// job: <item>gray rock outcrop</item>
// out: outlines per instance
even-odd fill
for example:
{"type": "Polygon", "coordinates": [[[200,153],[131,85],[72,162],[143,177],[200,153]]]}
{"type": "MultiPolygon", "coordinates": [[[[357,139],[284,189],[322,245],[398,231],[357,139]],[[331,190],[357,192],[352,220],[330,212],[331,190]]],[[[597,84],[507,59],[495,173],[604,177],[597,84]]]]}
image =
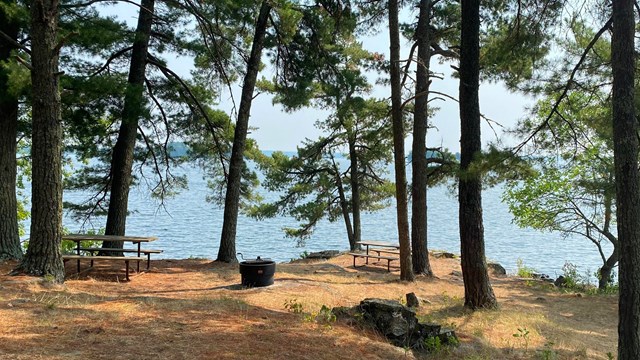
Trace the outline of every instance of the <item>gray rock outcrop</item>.
{"type": "Polygon", "coordinates": [[[361,301],[360,305],[355,306],[351,308],[343,307],[331,309],[338,319],[347,320],[350,324],[359,323],[362,325],[371,327],[382,334],[396,346],[405,347],[413,349],[425,349],[425,341],[431,338],[438,337],[441,344],[457,344],[457,338],[453,330],[448,330],[442,329],[440,325],[434,324],[419,323],[414,309],[404,306],[397,301],[382,299],[369,298],[361,301]]]}
{"type": "Polygon", "coordinates": [[[495,275],[506,275],[506,270],[503,266],[498,263],[492,262],[488,262],[487,265],[488,269],[495,275]]]}
{"type": "Polygon", "coordinates": [[[304,258],[308,259],[329,259],[338,256],[341,252],[337,250],[325,250],[323,251],[317,252],[313,252],[309,254],[304,258]]]}

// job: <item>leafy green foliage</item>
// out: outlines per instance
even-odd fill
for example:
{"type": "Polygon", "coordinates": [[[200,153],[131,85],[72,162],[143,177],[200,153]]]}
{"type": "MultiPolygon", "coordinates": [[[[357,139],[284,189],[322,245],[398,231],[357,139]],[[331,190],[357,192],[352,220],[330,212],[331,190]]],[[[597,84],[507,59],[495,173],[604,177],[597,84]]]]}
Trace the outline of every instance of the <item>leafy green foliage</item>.
{"type": "Polygon", "coordinates": [[[533,274],[537,271],[533,268],[529,267],[525,265],[524,264],[522,259],[517,259],[516,266],[517,266],[517,270],[516,272],[517,276],[518,276],[522,278],[533,278],[533,274]]]}
{"type": "MultiPolygon", "coordinates": [[[[534,172],[528,177],[508,182],[503,199],[508,205],[517,225],[541,230],[558,232],[564,236],[580,236],[588,240],[596,246],[603,260],[602,273],[608,275],[617,261],[618,255],[616,249],[618,243],[615,226],[615,185],[609,98],[602,88],[590,82],[600,76],[608,77],[607,72],[602,73],[596,70],[605,55],[595,52],[589,56],[598,75],[586,76],[584,86],[569,89],[561,103],[557,104],[557,88],[533,107],[533,116],[520,122],[518,133],[524,136],[533,133],[532,148],[538,150],[536,157],[528,158],[534,172]],[[608,243],[613,244],[614,250],[607,258],[603,246],[608,243]]],[[[585,39],[578,37],[572,44],[576,47],[585,39]]],[[[601,289],[610,281],[606,277],[600,283],[601,289]]],[[[605,50],[600,41],[594,45],[600,50],[605,50]]],[[[580,29],[581,24],[574,24],[580,29]]],[[[575,80],[582,82],[582,78],[575,80]]]]}
{"type": "Polygon", "coordinates": [[[526,80],[532,79],[535,70],[542,67],[546,57],[550,51],[549,43],[553,36],[553,29],[559,22],[565,2],[558,0],[543,1],[532,0],[514,2],[510,1],[485,1],[483,18],[489,25],[482,31],[481,40],[481,68],[484,76],[491,80],[503,80],[509,88],[518,88],[526,80]]]}
{"type": "Polygon", "coordinates": [[[542,360],[554,360],[558,358],[558,354],[556,350],[553,349],[554,342],[548,342],[546,343],[545,343],[543,348],[540,354],[542,356],[540,356],[542,360]]]}
{"type": "Polygon", "coordinates": [[[440,338],[437,336],[433,336],[435,337],[429,337],[424,340],[424,346],[426,351],[432,353],[437,353],[441,351],[442,345],[440,338]]]}
{"type": "Polygon", "coordinates": [[[304,320],[308,322],[314,322],[318,324],[322,325],[326,328],[331,329],[333,323],[335,323],[337,319],[335,314],[331,310],[330,308],[323,304],[319,311],[304,315],[304,320]]]}
{"type": "MultiPolygon", "coordinates": [[[[60,245],[62,254],[76,254],[77,252],[78,243],[73,241],[66,240],[62,240],[60,245]]],[[[100,247],[102,243],[98,241],[85,240],[87,241],[81,241],[79,246],[83,248],[94,247],[100,247]]],[[[89,235],[104,235],[104,229],[100,229],[98,230],[94,229],[90,229],[83,233],[89,235]]],[[[29,241],[25,240],[22,244],[23,250],[27,250],[29,245],[29,241]]],[[[80,253],[85,255],[89,255],[89,252],[85,251],[81,251],[80,253]]],[[[63,229],[63,233],[68,233],[68,229],[63,229]]]]}
{"type": "Polygon", "coordinates": [[[285,300],[284,305],[285,309],[293,313],[299,314],[303,313],[303,305],[297,301],[297,299],[293,298],[295,299],[289,299],[285,300]]]}
{"type": "Polygon", "coordinates": [[[512,334],[513,337],[517,338],[522,339],[525,345],[525,350],[529,350],[528,349],[530,338],[529,339],[530,331],[525,327],[521,328],[518,328],[516,333],[512,334]]]}
{"type": "Polygon", "coordinates": [[[24,227],[24,221],[30,217],[30,213],[27,208],[28,202],[28,196],[24,193],[25,185],[25,181],[30,181],[31,177],[31,163],[26,154],[28,145],[25,140],[19,140],[17,144],[17,158],[16,165],[17,163],[16,189],[17,211],[17,215],[19,236],[23,236],[27,233],[24,227]]]}
{"type": "Polygon", "coordinates": [[[617,294],[619,289],[617,284],[613,276],[608,280],[604,288],[595,288],[592,282],[594,274],[597,278],[600,276],[599,272],[592,274],[588,271],[580,272],[577,265],[567,262],[562,267],[564,280],[562,287],[568,290],[584,292],[591,295],[600,294],[617,294]]]}

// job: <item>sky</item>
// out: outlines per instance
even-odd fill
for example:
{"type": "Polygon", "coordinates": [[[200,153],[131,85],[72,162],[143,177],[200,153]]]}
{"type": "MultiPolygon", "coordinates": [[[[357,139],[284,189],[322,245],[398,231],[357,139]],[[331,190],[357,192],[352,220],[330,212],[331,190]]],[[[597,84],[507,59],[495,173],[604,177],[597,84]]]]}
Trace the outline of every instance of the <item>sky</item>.
{"type": "MultiPolygon", "coordinates": [[[[308,108],[291,113],[284,112],[280,106],[272,103],[272,98],[267,94],[259,94],[253,101],[249,126],[252,128],[248,136],[256,140],[260,149],[271,150],[294,151],[306,139],[316,139],[322,134],[315,126],[316,121],[326,118],[328,113],[312,108],[308,108]]],[[[483,115],[506,128],[512,128],[525,114],[525,107],[532,104],[532,100],[520,94],[511,93],[501,84],[482,83],[480,87],[480,110],[483,115]]],[[[432,119],[435,129],[430,129],[427,138],[427,147],[442,147],[454,152],[459,152],[460,124],[458,105],[454,100],[432,102],[440,109],[432,119]]],[[[436,60],[432,60],[432,71],[444,73],[446,77],[442,80],[434,80],[431,89],[448,94],[456,98],[458,93],[458,80],[451,77],[449,64],[439,65],[436,60]]],[[[379,34],[362,39],[363,47],[368,50],[384,54],[389,59],[389,42],[386,24],[382,23],[379,34]]],[[[107,13],[116,15],[134,28],[137,21],[137,7],[130,4],[121,3],[115,7],[106,8],[107,13]]],[[[517,143],[512,139],[504,139],[501,127],[497,125],[491,127],[483,119],[482,130],[483,145],[502,137],[508,146],[517,143]]],[[[180,74],[188,74],[191,64],[185,59],[168,59],[169,65],[180,74]]],[[[222,93],[219,106],[230,114],[232,106],[228,93],[222,93]]],[[[390,89],[377,87],[372,95],[379,98],[390,97],[390,89]]],[[[402,38],[402,55],[406,58],[411,44],[402,38]]],[[[239,105],[240,84],[235,84],[233,88],[237,104],[239,105]]],[[[273,74],[267,69],[258,76],[270,78],[273,74]]],[[[411,135],[406,139],[405,150],[410,149],[411,135]]],[[[411,15],[405,11],[401,16],[406,22],[411,15]]]]}
{"type": "MultiPolygon", "coordinates": [[[[316,121],[325,118],[326,114],[311,108],[302,110],[292,113],[286,113],[282,111],[279,105],[272,104],[271,99],[268,95],[262,94],[255,99],[251,110],[250,126],[255,128],[249,136],[255,139],[262,150],[274,150],[293,151],[306,138],[314,139],[321,135],[320,131],[313,126],[316,121]]],[[[485,83],[480,86],[480,107],[483,115],[507,128],[513,127],[519,119],[525,116],[525,107],[533,102],[522,95],[510,93],[502,84],[489,84],[485,83]]],[[[442,147],[454,152],[459,152],[460,124],[458,103],[451,100],[432,102],[440,109],[431,121],[436,128],[429,130],[427,137],[427,147],[442,147]]],[[[432,83],[432,89],[449,94],[457,98],[458,86],[458,80],[448,76],[442,81],[432,83]]],[[[483,144],[496,141],[499,137],[503,137],[501,126],[494,125],[492,129],[483,119],[482,130],[483,144]]],[[[374,94],[381,97],[390,95],[390,89],[382,89],[374,94]],[[388,94],[384,94],[384,90],[388,90],[388,94]]],[[[408,136],[406,149],[410,149],[411,136],[408,136]]],[[[506,144],[514,144],[515,140],[506,139],[506,144]]]]}
{"type": "MultiPolygon", "coordinates": [[[[326,117],[328,113],[309,108],[292,113],[285,113],[279,105],[273,104],[268,94],[261,94],[253,101],[250,122],[250,126],[254,128],[249,136],[255,139],[262,150],[272,150],[295,151],[297,146],[306,138],[315,139],[321,135],[321,131],[315,128],[314,123],[326,117]]],[[[533,99],[520,94],[511,93],[500,83],[482,83],[480,87],[480,110],[483,115],[506,128],[513,128],[519,120],[527,114],[525,108],[533,103],[533,99]]],[[[431,121],[436,128],[429,130],[427,137],[427,147],[444,147],[453,152],[459,152],[460,124],[458,103],[451,100],[435,101],[431,103],[440,109],[431,121]]],[[[440,64],[434,59],[431,66],[433,71],[446,74],[442,81],[435,78],[430,89],[448,94],[457,98],[459,81],[451,76],[450,64],[440,64]]],[[[389,58],[389,45],[387,24],[381,24],[380,34],[362,39],[363,47],[367,50],[385,54],[385,58],[389,58]]],[[[505,138],[499,125],[494,125],[492,129],[484,119],[481,130],[484,145],[496,141],[499,137],[508,145],[515,145],[517,140],[505,138]]],[[[372,95],[379,98],[390,98],[390,88],[377,87],[372,95]]],[[[401,39],[402,56],[407,57],[411,44],[404,39],[401,39]]],[[[411,135],[406,139],[405,150],[407,154],[411,147],[411,135]]],[[[269,78],[271,74],[267,72],[260,74],[269,78]]],[[[237,85],[238,95],[240,91],[237,85]]],[[[408,18],[408,14],[403,15],[408,18]]]]}

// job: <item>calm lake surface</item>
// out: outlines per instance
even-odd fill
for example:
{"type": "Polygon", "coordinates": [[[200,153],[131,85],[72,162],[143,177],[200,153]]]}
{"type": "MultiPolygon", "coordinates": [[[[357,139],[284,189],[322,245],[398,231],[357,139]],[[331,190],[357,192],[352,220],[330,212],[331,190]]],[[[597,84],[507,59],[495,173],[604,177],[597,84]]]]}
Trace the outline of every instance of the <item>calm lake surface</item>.
{"type": "MultiPolygon", "coordinates": [[[[188,176],[190,188],[165,202],[166,210],[158,207],[158,203],[148,197],[147,189],[143,186],[132,189],[129,208],[133,213],[128,217],[127,235],[156,236],[160,239],[151,246],[165,250],[162,254],[153,257],[178,259],[196,257],[215,259],[218,251],[223,215],[222,207],[206,201],[206,195],[210,193],[201,170],[195,166],[182,167],[182,172],[188,176]]],[[[526,265],[551,276],[562,274],[562,267],[566,261],[578,265],[580,273],[594,273],[601,263],[597,250],[589,241],[579,238],[564,238],[558,234],[519,228],[511,222],[512,218],[506,205],[501,202],[502,188],[493,188],[483,192],[484,222],[487,258],[502,264],[511,274],[516,271],[518,258],[526,265]]],[[[240,215],[238,222],[236,249],[247,258],[263,257],[282,262],[297,258],[303,253],[330,249],[348,250],[348,239],[342,222],[321,222],[311,238],[307,239],[303,246],[297,246],[297,240],[284,237],[282,230],[284,226],[294,227],[298,224],[291,218],[281,217],[259,221],[240,215]]],[[[457,200],[445,185],[428,190],[428,234],[429,248],[459,253],[458,216],[457,200]]],[[[362,214],[362,239],[397,242],[395,203],[380,212],[362,214]]],[[[64,195],[65,201],[79,201],[85,197],[84,193],[67,191],[64,195]]],[[[80,225],[65,215],[64,224],[71,232],[81,231],[80,225]]],[[[104,227],[104,220],[96,228],[104,227]]]]}

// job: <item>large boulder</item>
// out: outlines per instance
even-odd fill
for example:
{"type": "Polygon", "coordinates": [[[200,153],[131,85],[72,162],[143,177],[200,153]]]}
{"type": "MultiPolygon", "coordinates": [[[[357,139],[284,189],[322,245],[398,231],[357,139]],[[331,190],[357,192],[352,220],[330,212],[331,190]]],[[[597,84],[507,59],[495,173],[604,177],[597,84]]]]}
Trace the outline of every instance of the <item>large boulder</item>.
{"type": "Polygon", "coordinates": [[[495,275],[506,275],[506,270],[503,266],[498,263],[492,262],[488,262],[487,265],[488,269],[495,275]]]}
{"type": "Polygon", "coordinates": [[[406,307],[396,301],[381,299],[365,299],[360,304],[364,320],[371,324],[395,344],[399,346],[406,345],[405,340],[412,337],[418,330],[418,322],[414,310],[406,307]]]}
{"type": "Polygon", "coordinates": [[[338,319],[348,319],[350,323],[353,323],[353,319],[359,319],[359,323],[373,328],[382,334],[396,346],[405,347],[415,349],[425,349],[425,339],[436,337],[440,337],[440,344],[450,344],[457,343],[457,339],[455,333],[451,330],[443,330],[440,325],[419,323],[414,310],[403,305],[396,301],[383,299],[368,298],[361,301],[360,305],[350,308],[339,307],[332,310],[338,319]]]}

